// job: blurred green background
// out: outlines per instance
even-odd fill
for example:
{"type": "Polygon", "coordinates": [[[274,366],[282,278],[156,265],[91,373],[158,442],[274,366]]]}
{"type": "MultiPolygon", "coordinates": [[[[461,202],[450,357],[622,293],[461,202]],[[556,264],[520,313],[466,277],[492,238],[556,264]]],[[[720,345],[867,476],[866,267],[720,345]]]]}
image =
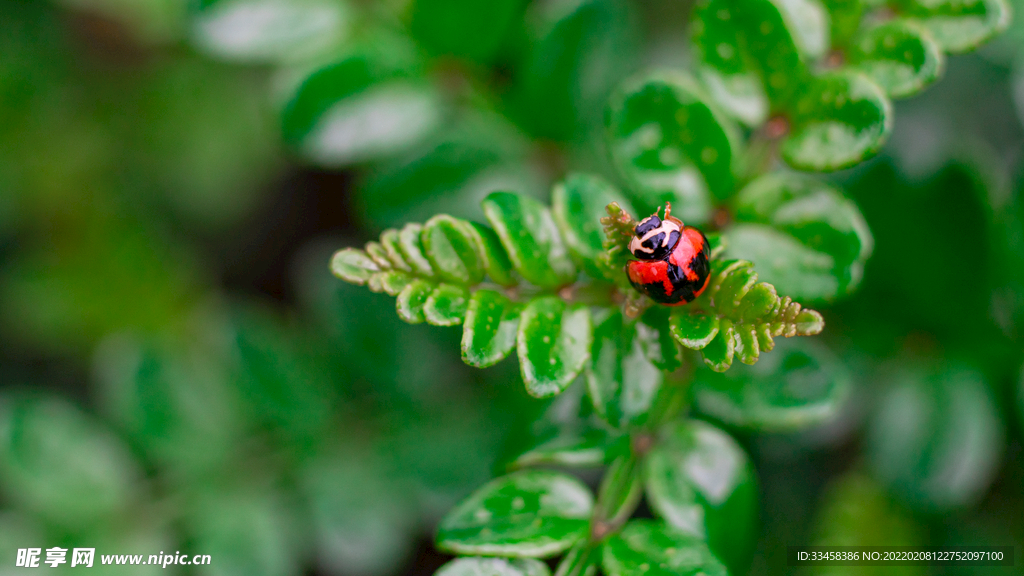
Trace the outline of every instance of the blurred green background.
{"type": "MultiPolygon", "coordinates": [[[[541,196],[569,169],[612,174],[599,141],[604,103],[615,84],[644,67],[688,65],[687,2],[667,0],[574,2],[382,0],[235,1],[135,0],[0,1],[0,575],[13,574],[17,547],[97,547],[97,554],[210,553],[214,564],[202,569],[168,568],[163,574],[380,576],[431,573],[447,560],[431,546],[431,531],[441,515],[559,421],[568,400],[540,401],[526,397],[514,359],[482,371],[461,364],[458,329],[405,325],[394,315],[392,298],[338,282],[327,270],[329,256],[337,247],[363,244],[387,227],[441,212],[479,220],[479,198],[498,188],[541,196]],[[323,107],[344,97],[348,105],[322,118],[323,107]]],[[[756,462],[762,494],[760,538],[752,574],[785,574],[784,546],[810,543],[1015,544],[1018,568],[904,568],[900,574],[1018,574],[1024,547],[1024,218],[1023,173],[1024,22],[1015,21],[1008,32],[978,52],[951,58],[944,79],[921,96],[897,104],[894,135],[880,157],[829,177],[859,204],[877,242],[859,291],[836,304],[815,306],[825,315],[828,366],[734,369],[739,375],[792,386],[800,379],[848,378],[852,390],[833,423],[797,434],[736,433],[756,462]]],[[[161,568],[96,567],[95,573],[156,573],[161,568]]],[[[829,574],[875,574],[864,568],[838,568],[829,574]]]]}

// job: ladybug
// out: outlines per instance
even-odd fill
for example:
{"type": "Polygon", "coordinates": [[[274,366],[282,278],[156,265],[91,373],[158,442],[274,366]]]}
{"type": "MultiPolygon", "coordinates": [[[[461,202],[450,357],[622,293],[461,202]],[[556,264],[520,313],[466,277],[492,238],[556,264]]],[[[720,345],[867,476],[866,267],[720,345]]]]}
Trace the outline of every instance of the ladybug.
{"type": "Polygon", "coordinates": [[[696,299],[707,287],[710,277],[710,249],[707,238],[700,230],[691,226],[684,226],[680,220],[670,216],[671,204],[666,204],[665,219],[659,218],[658,211],[641,221],[634,229],[635,237],[630,240],[629,250],[638,260],[628,262],[626,269],[629,280],[635,288],[657,302],[672,306],[684,305],[696,299]]]}

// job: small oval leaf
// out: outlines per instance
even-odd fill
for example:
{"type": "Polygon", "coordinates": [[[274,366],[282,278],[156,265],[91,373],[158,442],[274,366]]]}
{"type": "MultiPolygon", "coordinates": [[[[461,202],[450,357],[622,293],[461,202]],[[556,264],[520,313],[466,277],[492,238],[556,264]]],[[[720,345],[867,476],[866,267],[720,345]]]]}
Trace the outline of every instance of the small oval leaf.
{"type": "Polygon", "coordinates": [[[882,87],[890,97],[898,98],[913,95],[938,79],[943,70],[945,58],[940,46],[919,24],[903,19],[895,19],[870,28],[859,36],[850,54],[851,63],[882,87]]]}
{"type": "Polygon", "coordinates": [[[660,440],[644,462],[647,494],[652,507],[666,523],[678,530],[706,541],[714,553],[728,565],[731,573],[745,574],[756,542],[757,528],[758,500],[755,471],[745,452],[732,437],[712,425],[696,420],[669,423],[659,435],[660,440]]]}
{"type": "Polygon", "coordinates": [[[466,285],[478,284],[483,278],[484,268],[477,250],[477,243],[474,238],[475,232],[468,222],[446,215],[438,215],[427,221],[423,228],[421,236],[425,252],[438,276],[449,282],[466,285]]]}
{"type": "Polygon", "coordinates": [[[606,276],[606,269],[599,264],[606,254],[603,244],[605,236],[600,219],[606,216],[606,206],[615,201],[626,211],[632,213],[632,208],[617,188],[601,177],[587,174],[571,174],[561,183],[555,186],[552,195],[552,211],[556,222],[561,230],[567,246],[578,264],[591,276],[599,279],[606,276]]]}
{"type": "Polygon", "coordinates": [[[495,231],[517,272],[524,278],[535,285],[546,288],[555,288],[574,282],[577,272],[564,242],[548,208],[532,198],[507,192],[496,192],[489,195],[482,203],[485,214],[495,231]]]}
{"type": "Polygon", "coordinates": [[[465,317],[469,301],[469,293],[464,287],[448,284],[440,284],[427,299],[424,306],[424,315],[428,323],[438,326],[454,326],[462,323],[465,317]]]}
{"type": "Polygon", "coordinates": [[[677,531],[660,522],[643,519],[630,521],[621,532],[610,537],[604,545],[601,559],[603,572],[608,576],[630,576],[640,574],[648,576],[728,576],[726,568],[712,553],[703,539],[677,531]]]}
{"type": "Polygon", "coordinates": [[[683,309],[676,313],[671,315],[669,327],[672,336],[684,347],[695,350],[699,350],[707,346],[719,332],[719,318],[712,313],[700,311],[683,309]]]}
{"type": "Polygon", "coordinates": [[[448,513],[440,522],[437,537],[437,547],[451,553],[543,558],[562,552],[586,535],[593,506],[593,498],[587,487],[571,476],[545,470],[530,470],[518,472],[493,480],[479,489],[448,513]]]}
{"type": "Polygon", "coordinates": [[[511,558],[464,557],[455,559],[440,567],[434,576],[550,576],[550,571],[546,564],[535,559],[529,558],[511,558]]]}
{"type": "Polygon", "coordinates": [[[965,52],[976,48],[1008,27],[1011,19],[1011,10],[1006,0],[903,0],[900,4],[907,15],[917,18],[929,31],[946,52],[965,52]]]}
{"type": "Polygon", "coordinates": [[[587,366],[587,384],[590,397],[596,413],[615,428],[639,425],[645,421],[662,384],[663,376],[661,371],[648,360],[635,334],[634,323],[626,323],[622,313],[616,310],[594,327],[590,361],[587,366]]]}
{"type": "Polygon", "coordinates": [[[331,270],[338,277],[347,282],[358,285],[365,285],[374,273],[381,271],[381,267],[368,255],[361,250],[353,248],[345,248],[335,253],[331,261],[331,270]]]}
{"type": "Polygon", "coordinates": [[[892,105],[880,87],[861,74],[848,72],[830,72],[817,77],[800,91],[803,95],[793,107],[793,129],[783,142],[782,154],[787,163],[797,169],[813,171],[831,171],[849,167],[875,154],[887,140],[892,128],[892,105]]]}
{"type": "Polygon", "coordinates": [[[436,285],[426,280],[415,280],[403,288],[396,300],[396,307],[399,317],[408,323],[415,324],[424,322],[425,318],[423,309],[429,296],[430,296],[436,285]]]}
{"type": "Polygon", "coordinates": [[[547,296],[532,299],[523,311],[517,337],[517,346],[522,376],[529,394],[536,397],[546,397],[560,393],[579,375],[589,357],[592,338],[590,313],[587,307],[582,305],[569,306],[557,296],[547,296]]]}
{"type": "Polygon", "coordinates": [[[493,365],[506,357],[516,344],[521,307],[496,291],[484,289],[476,291],[471,297],[467,309],[462,338],[462,357],[465,363],[471,366],[482,368],[493,365]]]}

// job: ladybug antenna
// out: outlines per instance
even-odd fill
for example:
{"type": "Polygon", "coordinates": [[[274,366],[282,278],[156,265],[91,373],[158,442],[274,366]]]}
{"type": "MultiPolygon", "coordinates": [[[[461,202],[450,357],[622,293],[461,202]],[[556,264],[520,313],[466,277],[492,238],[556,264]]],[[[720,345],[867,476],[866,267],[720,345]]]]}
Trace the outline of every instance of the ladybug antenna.
{"type": "MultiPolygon", "coordinates": [[[[666,220],[670,218],[671,204],[670,202],[666,202],[666,207],[665,218],[666,220]]],[[[660,206],[659,205],[658,210],[660,210],[660,206]]]]}

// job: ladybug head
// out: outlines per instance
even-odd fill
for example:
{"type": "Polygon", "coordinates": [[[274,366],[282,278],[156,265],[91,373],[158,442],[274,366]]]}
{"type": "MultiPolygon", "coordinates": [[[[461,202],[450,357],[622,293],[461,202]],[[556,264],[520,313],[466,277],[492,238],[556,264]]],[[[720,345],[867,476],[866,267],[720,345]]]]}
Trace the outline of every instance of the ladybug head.
{"type": "Polygon", "coordinates": [[[666,205],[666,215],[663,221],[658,215],[658,211],[641,221],[635,228],[635,236],[631,241],[629,247],[630,252],[639,260],[659,260],[665,258],[672,250],[678,242],[684,224],[679,220],[670,216],[670,204],[666,205]]]}

